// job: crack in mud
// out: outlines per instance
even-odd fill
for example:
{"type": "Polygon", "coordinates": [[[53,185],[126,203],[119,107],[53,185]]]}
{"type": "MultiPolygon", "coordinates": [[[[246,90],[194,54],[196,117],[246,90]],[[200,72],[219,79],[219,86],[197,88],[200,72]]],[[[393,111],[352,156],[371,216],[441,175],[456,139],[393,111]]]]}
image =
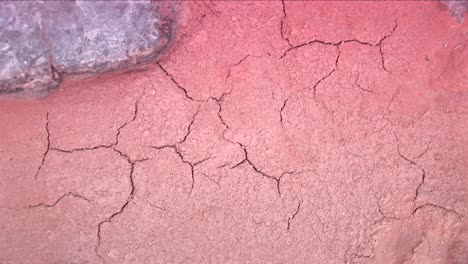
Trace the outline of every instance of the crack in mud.
{"type": "Polygon", "coordinates": [[[208,157],[201,160],[195,162],[191,162],[185,159],[178,146],[180,144],[184,143],[188,137],[191,133],[191,129],[195,121],[198,114],[199,114],[200,108],[202,106],[199,106],[196,112],[193,116],[191,121],[188,127],[187,128],[187,132],[182,139],[178,141],[174,144],[167,144],[159,146],[149,146],[152,148],[159,150],[166,149],[168,148],[174,150],[174,151],[179,157],[182,162],[190,166],[191,174],[191,187],[190,194],[191,194],[194,188],[195,180],[195,167],[211,158],[211,155],[208,157]]]}
{"type": "Polygon", "coordinates": [[[411,160],[400,153],[399,149],[398,151],[398,155],[403,159],[420,170],[421,170],[421,179],[416,188],[414,197],[413,198],[413,202],[417,202],[416,201],[419,196],[420,189],[425,182],[426,174],[425,169],[420,166],[412,160],[411,160]]]}
{"type": "Polygon", "coordinates": [[[43,166],[47,155],[51,149],[50,139],[49,120],[49,112],[47,112],[46,115],[46,121],[45,128],[47,135],[47,148],[42,157],[41,163],[38,168],[35,174],[34,179],[36,181],[39,174],[43,166]]]}
{"type": "Polygon", "coordinates": [[[196,166],[210,159],[211,157],[211,156],[195,162],[194,163],[187,161],[177,147],[172,148],[174,149],[174,150],[177,154],[182,162],[189,165],[191,170],[191,184],[190,195],[191,195],[194,189],[195,181],[195,171],[194,171],[196,166]]]}
{"type": "MultiPolygon", "coordinates": [[[[122,128],[123,129],[131,123],[135,121],[138,115],[138,104],[143,95],[142,95],[134,102],[134,110],[131,118],[118,128],[116,133],[114,142],[107,145],[99,145],[91,147],[79,148],[71,149],[69,150],[51,147],[49,125],[49,113],[47,112],[46,118],[47,144],[48,148],[44,154],[41,164],[36,173],[35,178],[36,179],[43,165],[47,155],[50,150],[66,153],[71,153],[81,151],[93,150],[103,148],[112,149],[127,161],[131,166],[129,177],[130,181],[131,189],[130,193],[125,203],[121,206],[119,210],[98,224],[97,231],[97,243],[95,250],[96,255],[104,262],[104,260],[98,252],[101,239],[101,228],[104,223],[110,223],[112,219],[124,211],[134,196],[135,188],[133,180],[133,173],[136,163],[144,161],[148,159],[132,161],[129,156],[115,148],[118,144],[122,128]]],[[[55,206],[66,197],[73,197],[82,199],[86,201],[91,202],[90,200],[78,194],[70,192],[63,195],[52,204],[41,203],[26,207],[30,208],[44,207],[49,208],[55,206]]]]}
{"type": "Polygon", "coordinates": [[[100,258],[103,263],[105,263],[105,261],[103,257],[99,254],[99,248],[101,244],[101,240],[102,238],[101,233],[102,229],[102,225],[106,223],[111,223],[112,219],[120,214],[127,208],[129,204],[133,199],[135,195],[135,186],[133,176],[135,165],[141,162],[148,160],[149,159],[144,159],[132,161],[125,155],[121,152],[117,150],[114,150],[118,153],[130,164],[129,180],[130,184],[130,192],[125,202],[119,209],[104,220],[99,223],[97,227],[97,243],[95,249],[95,254],[100,258]]]}
{"type": "Polygon", "coordinates": [[[84,196],[74,192],[69,192],[64,194],[57,199],[52,203],[47,203],[43,202],[35,204],[22,207],[18,207],[0,206],[0,208],[5,209],[18,211],[19,210],[26,210],[38,208],[52,208],[59,204],[63,199],[68,198],[75,198],[83,200],[89,203],[92,203],[92,201],[84,196]]]}
{"type": "MultiPolygon", "coordinates": [[[[261,55],[256,55],[248,54],[242,58],[237,62],[233,64],[231,64],[229,68],[228,73],[225,79],[225,81],[226,83],[231,76],[233,66],[234,67],[238,66],[248,58],[251,57],[257,58],[258,59],[263,58],[263,54],[261,55]]],[[[267,52],[265,53],[270,56],[272,55],[267,52]]],[[[207,101],[213,97],[209,97],[207,101]]]]}
{"type": "Polygon", "coordinates": [[[223,131],[223,135],[224,137],[224,132],[231,127],[229,127],[229,126],[224,119],[221,114],[222,110],[222,100],[215,100],[218,106],[218,108],[217,115],[220,120],[222,124],[225,128],[223,131]]]}
{"type": "Polygon", "coordinates": [[[186,133],[181,141],[177,142],[177,144],[181,144],[185,142],[188,137],[191,133],[192,132],[191,130],[193,125],[195,121],[197,116],[199,113],[201,106],[199,105],[197,110],[193,116],[191,121],[188,127],[187,128],[187,133],[186,133]]]}
{"type": "Polygon", "coordinates": [[[197,116],[198,115],[200,111],[201,105],[199,105],[197,110],[195,113],[192,117],[192,119],[187,127],[187,131],[181,140],[177,141],[173,144],[166,144],[159,146],[150,146],[151,148],[162,149],[168,147],[176,147],[176,146],[185,142],[191,133],[192,126],[193,126],[197,116]]]}
{"type": "Polygon", "coordinates": [[[333,69],[319,80],[314,84],[312,88],[313,92],[313,97],[316,97],[316,93],[318,85],[323,81],[332,75],[336,70],[336,68],[333,69]]]}
{"type": "Polygon", "coordinates": [[[143,94],[137,98],[137,99],[134,104],[133,114],[131,119],[126,121],[125,123],[118,128],[114,144],[113,146],[117,146],[118,145],[121,132],[122,128],[123,129],[131,123],[135,121],[137,117],[139,112],[139,108],[138,105],[140,101],[143,96],[143,94]]]}
{"type": "Polygon", "coordinates": [[[399,139],[395,133],[394,135],[397,141],[397,152],[400,158],[404,160],[417,168],[421,171],[421,179],[415,191],[415,194],[413,199],[413,203],[415,203],[419,196],[420,190],[422,186],[425,182],[426,177],[426,173],[425,169],[414,161],[414,160],[419,158],[423,156],[429,149],[431,143],[430,141],[428,145],[424,151],[415,157],[416,158],[411,159],[402,154],[400,148],[399,143],[399,139]]]}
{"type": "Polygon", "coordinates": [[[213,97],[209,97],[207,101],[209,101],[211,99],[215,101],[218,105],[223,102],[225,97],[229,95],[233,91],[231,90],[227,91],[224,91],[219,98],[213,97]]]}
{"type": "MultiPolygon", "coordinates": [[[[227,76],[226,76],[225,81],[226,83],[231,75],[231,72],[232,68],[239,65],[249,57],[252,55],[249,54],[245,56],[236,63],[231,65],[230,65],[227,76]]],[[[260,57],[252,56],[258,58],[260,57]]]]}
{"type": "Polygon", "coordinates": [[[52,204],[42,203],[31,205],[24,208],[27,209],[42,207],[49,208],[55,207],[60,201],[61,201],[65,198],[72,197],[84,200],[90,203],[92,202],[87,198],[79,194],[72,192],[68,192],[60,197],[54,202],[52,204]]]}
{"type": "Polygon", "coordinates": [[[51,150],[63,153],[73,153],[83,151],[87,151],[100,149],[107,148],[111,148],[115,145],[114,144],[110,144],[108,145],[98,145],[90,147],[77,148],[71,149],[63,149],[52,147],[51,150]]]}
{"type": "Polygon", "coordinates": [[[287,100],[286,98],[280,110],[280,121],[282,128],[284,125],[284,123],[283,112],[289,99],[288,97],[287,100]]]}
{"type": "Polygon", "coordinates": [[[336,48],[338,52],[336,56],[335,63],[335,67],[328,73],[315,83],[313,87],[312,88],[313,97],[315,98],[317,95],[317,89],[318,85],[333,74],[338,68],[338,63],[340,60],[341,53],[340,46],[336,46],[336,48]]]}
{"type": "MultiPolygon", "coordinates": [[[[80,151],[86,151],[99,149],[104,148],[114,148],[118,145],[120,136],[122,129],[123,129],[131,123],[135,121],[138,115],[139,110],[138,106],[139,102],[143,96],[144,95],[140,95],[137,99],[134,104],[134,109],[132,115],[132,117],[119,127],[118,126],[117,132],[115,136],[114,142],[111,143],[106,145],[105,144],[88,147],[69,149],[63,149],[55,147],[50,147],[50,150],[56,151],[64,153],[72,153],[80,151]]],[[[50,140],[49,143],[50,145],[50,140]]]]}
{"type": "Polygon", "coordinates": [[[240,166],[245,163],[249,165],[254,171],[262,176],[275,181],[276,185],[276,189],[278,197],[281,198],[282,196],[281,190],[280,186],[282,177],[287,174],[291,174],[296,173],[295,171],[289,172],[283,172],[280,177],[275,177],[267,174],[262,171],[255,166],[249,158],[248,152],[247,151],[247,147],[242,144],[238,142],[237,144],[241,147],[244,153],[244,159],[239,162],[236,164],[230,167],[230,169],[234,169],[240,166]]]}
{"type": "Polygon", "coordinates": [[[360,75],[358,73],[357,76],[354,82],[355,85],[361,90],[368,93],[373,93],[373,91],[368,89],[364,88],[358,83],[360,75]]]}
{"type": "Polygon", "coordinates": [[[339,45],[336,45],[337,52],[337,56],[335,60],[335,64],[333,69],[320,79],[315,83],[311,89],[312,89],[314,98],[316,97],[317,89],[318,85],[322,83],[325,79],[329,78],[338,68],[338,65],[341,54],[341,49],[340,51],[339,45]]]}
{"type": "Polygon", "coordinates": [[[287,231],[289,231],[291,227],[291,223],[299,212],[301,206],[301,202],[299,201],[295,211],[292,215],[292,216],[288,218],[287,223],[287,231]]]}
{"type": "Polygon", "coordinates": [[[182,91],[187,99],[194,102],[203,102],[203,100],[200,100],[196,99],[189,95],[188,91],[178,82],[176,80],[173,75],[168,72],[158,61],[157,63],[158,67],[167,75],[176,86],[180,90],[182,91]]]}
{"type": "Polygon", "coordinates": [[[380,222],[384,220],[388,220],[392,221],[395,220],[399,220],[399,218],[397,217],[391,216],[387,216],[385,212],[383,210],[380,204],[380,200],[374,192],[374,197],[375,197],[378,209],[378,211],[382,217],[382,218],[377,221],[376,223],[380,222]]]}
{"type": "Polygon", "coordinates": [[[412,218],[418,211],[427,207],[431,207],[435,209],[439,209],[447,213],[451,213],[455,215],[458,219],[462,219],[462,215],[458,212],[455,210],[446,208],[442,206],[431,203],[426,203],[424,204],[419,206],[414,209],[411,215],[412,218]]]}
{"type": "Polygon", "coordinates": [[[377,43],[373,43],[367,42],[357,39],[352,39],[342,40],[337,42],[333,42],[315,39],[316,40],[312,40],[293,46],[291,45],[279,58],[282,59],[291,51],[295,49],[314,44],[319,44],[331,46],[334,46],[338,48],[341,44],[350,43],[357,43],[361,45],[372,47],[378,47],[381,60],[381,65],[383,70],[389,73],[392,73],[385,67],[385,59],[384,54],[382,50],[382,43],[391,36],[395,32],[398,27],[397,21],[395,18],[393,27],[389,33],[385,34],[377,43]]]}
{"type": "MultiPolygon", "coordinates": [[[[244,159],[234,165],[230,166],[230,169],[233,169],[243,164],[244,163],[248,163],[255,171],[263,176],[273,180],[276,182],[277,192],[278,196],[281,198],[280,182],[283,176],[287,174],[291,174],[296,172],[283,172],[279,178],[274,177],[267,174],[261,171],[252,163],[248,157],[247,147],[239,142],[235,142],[225,137],[226,132],[231,128],[224,119],[221,114],[222,110],[222,103],[225,96],[229,95],[232,91],[223,93],[220,99],[212,98],[217,104],[218,108],[217,115],[221,122],[225,128],[222,133],[223,139],[232,144],[238,145],[244,153],[244,159]]],[[[281,109],[280,114],[280,120],[283,125],[282,109],[283,111],[286,105],[286,104],[289,99],[286,99],[281,109]]],[[[229,164],[227,163],[217,167],[221,168],[229,166],[229,164]]]]}
{"type": "Polygon", "coordinates": [[[387,34],[381,39],[380,40],[377,45],[379,47],[379,51],[381,58],[381,65],[385,72],[392,73],[386,68],[385,63],[385,59],[384,54],[382,50],[382,44],[384,40],[385,40],[393,34],[396,30],[398,26],[397,20],[395,18],[394,25],[394,26],[391,31],[387,34]]]}
{"type": "Polygon", "coordinates": [[[151,147],[158,150],[167,149],[172,149],[178,156],[182,163],[189,165],[191,173],[191,183],[190,196],[192,193],[194,188],[195,182],[195,167],[208,160],[211,158],[211,155],[208,157],[195,162],[191,162],[185,159],[185,158],[177,146],[178,145],[165,145],[161,146],[153,146],[151,147]]]}
{"type": "Polygon", "coordinates": [[[139,198],[150,206],[159,210],[160,211],[169,211],[169,209],[162,207],[158,205],[152,203],[146,199],[144,198],[140,198],[139,196],[139,198]]]}
{"type": "MultiPolygon", "coordinates": [[[[238,143],[231,140],[226,137],[226,133],[230,128],[226,121],[223,117],[221,113],[222,113],[222,103],[223,103],[226,96],[231,95],[229,94],[233,91],[231,90],[227,92],[224,92],[220,98],[218,99],[211,97],[216,103],[218,106],[217,116],[223,125],[224,127],[223,133],[222,131],[222,136],[224,140],[232,144],[238,145],[242,148],[241,144],[238,143]]],[[[227,164],[224,165],[227,166],[227,164]]]]}
{"type": "Polygon", "coordinates": [[[287,16],[285,2],[284,0],[281,0],[282,6],[282,15],[280,23],[280,31],[281,37],[283,40],[287,42],[288,46],[291,47],[293,46],[290,41],[288,36],[285,35],[285,30],[284,28],[285,20],[287,16]]]}

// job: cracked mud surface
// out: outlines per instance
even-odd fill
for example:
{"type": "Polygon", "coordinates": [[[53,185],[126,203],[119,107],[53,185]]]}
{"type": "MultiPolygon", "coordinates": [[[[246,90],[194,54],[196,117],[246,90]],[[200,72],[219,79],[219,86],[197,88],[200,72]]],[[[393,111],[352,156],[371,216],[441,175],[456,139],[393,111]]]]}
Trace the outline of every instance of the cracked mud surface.
{"type": "Polygon", "coordinates": [[[413,263],[465,263],[468,259],[468,141],[467,22],[458,25],[437,2],[362,3],[282,2],[255,3],[213,2],[186,2],[177,42],[168,57],[144,71],[104,75],[96,79],[67,82],[54,96],[38,101],[0,101],[0,120],[3,125],[0,142],[0,263],[413,263]]]}

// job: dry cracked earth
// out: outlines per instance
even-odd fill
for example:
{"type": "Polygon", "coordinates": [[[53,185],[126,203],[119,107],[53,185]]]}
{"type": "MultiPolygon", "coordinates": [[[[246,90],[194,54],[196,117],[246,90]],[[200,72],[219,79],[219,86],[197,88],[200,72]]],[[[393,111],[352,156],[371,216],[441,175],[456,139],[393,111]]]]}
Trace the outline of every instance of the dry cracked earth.
{"type": "Polygon", "coordinates": [[[165,58],[141,71],[108,74],[92,79],[66,82],[55,94],[39,101],[0,101],[0,263],[394,263],[468,263],[468,75],[467,22],[457,23],[438,2],[270,2],[185,2],[176,42],[165,58]]]}

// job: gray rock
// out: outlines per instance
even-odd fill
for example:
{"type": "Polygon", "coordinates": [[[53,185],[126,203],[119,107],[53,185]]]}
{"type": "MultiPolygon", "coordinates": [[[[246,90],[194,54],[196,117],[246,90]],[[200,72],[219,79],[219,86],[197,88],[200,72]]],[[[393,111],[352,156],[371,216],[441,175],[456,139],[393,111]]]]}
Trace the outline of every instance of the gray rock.
{"type": "Polygon", "coordinates": [[[456,17],[458,22],[463,22],[465,12],[468,10],[468,1],[466,0],[441,0],[442,3],[447,6],[450,15],[456,17]]]}
{"type": "Polygon", "coordinates": [[[0,2],[0,94],[24,93],[27,92],[35,93],[58,85],[58,79],[54,78],[54,72],[50,63],[50,56],[43,32],[40,27],[39,21],[40,15],[39,11],[34,3],[26,2],[0,2]]]}
{"type": "Polygon", "coordinates": [[[172,40],[178,6],[176,2],[156,1],[85,1],[0,1],[0,97],[41,97],[58,86],[63,78],[70,74],[98,73],[125,68],[154,58],[167,48],[172,40]]]}

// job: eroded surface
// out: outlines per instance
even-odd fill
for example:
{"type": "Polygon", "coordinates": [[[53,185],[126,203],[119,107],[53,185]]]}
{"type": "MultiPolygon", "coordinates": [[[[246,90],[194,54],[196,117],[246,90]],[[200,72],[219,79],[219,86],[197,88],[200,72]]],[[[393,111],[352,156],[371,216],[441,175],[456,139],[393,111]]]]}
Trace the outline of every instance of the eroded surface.
{"type": "Polygon", "coordinates": [[[107,75],[91,81],[69,82],[56,94],[46,100],[31,102],[1,102],[0,107],[1,135],[0,176],[0,263],[421,263],[467,263],[468,167],[468,121],[466,24],[457,24],[437,2],[362,3],[274,2],[249,4],[229,2],[186,2],[178,41],[168,58],[142,72],[107,75]]]}

